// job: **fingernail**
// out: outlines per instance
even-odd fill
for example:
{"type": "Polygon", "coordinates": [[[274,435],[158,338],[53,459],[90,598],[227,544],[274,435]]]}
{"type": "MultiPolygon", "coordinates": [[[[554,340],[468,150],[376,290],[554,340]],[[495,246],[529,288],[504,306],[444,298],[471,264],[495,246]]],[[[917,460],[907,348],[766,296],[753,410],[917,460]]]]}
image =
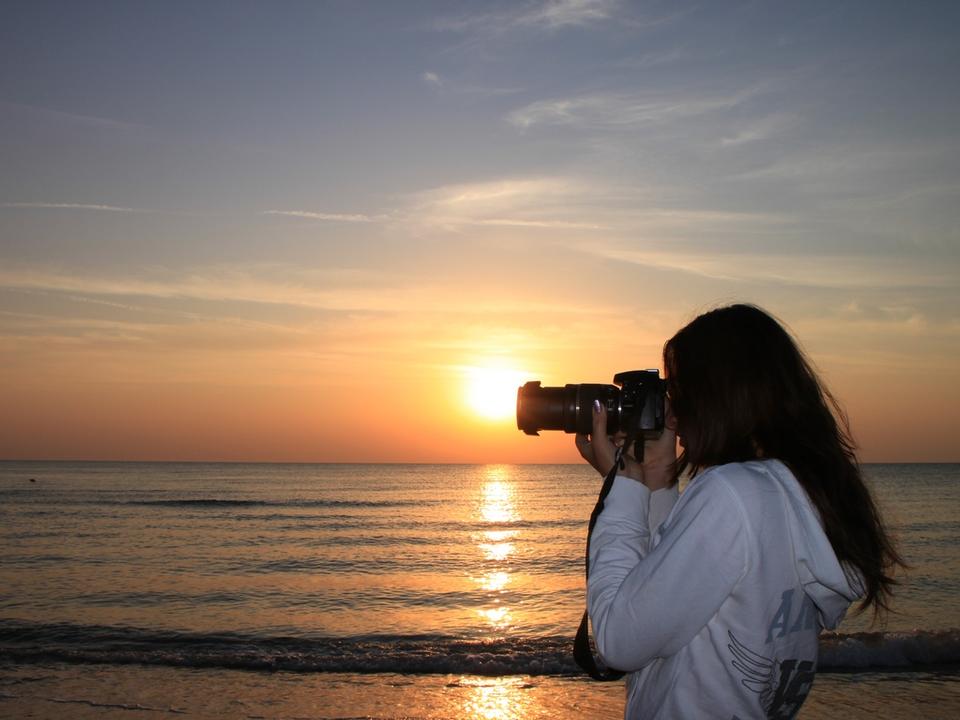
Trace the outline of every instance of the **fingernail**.
{"type": "Polygon", "coordinates": [[[595,413],[599,413],[601,409],[601,405],[598,399],[593,400],[593,410],[595,413]]]}

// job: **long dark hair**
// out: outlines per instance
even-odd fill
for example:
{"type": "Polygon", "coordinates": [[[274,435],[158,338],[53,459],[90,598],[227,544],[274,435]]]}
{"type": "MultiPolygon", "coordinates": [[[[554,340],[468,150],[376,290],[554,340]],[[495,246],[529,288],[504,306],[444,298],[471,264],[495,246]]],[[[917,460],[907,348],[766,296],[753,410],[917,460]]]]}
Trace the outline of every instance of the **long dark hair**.
{"type": "Polygon", "coordinates": [[[792,337],[774,318],[753,305],[733,305],[712,310],[694,319],[664,345],[664,364],[671,403],[684,449],[677,463],[677,476],[688,470],[694,475],[706,467],[761,458],[777,458],[790,468],[820,514],[825,532],[839,560],[857,570],[862,578],[864,595],[858,611],[873,605],[875,616],[888,608],[894,584],[893,568],[904,564],[884,526],[879,510],[861,475],[845,413],[821,382],[792,337]]]}

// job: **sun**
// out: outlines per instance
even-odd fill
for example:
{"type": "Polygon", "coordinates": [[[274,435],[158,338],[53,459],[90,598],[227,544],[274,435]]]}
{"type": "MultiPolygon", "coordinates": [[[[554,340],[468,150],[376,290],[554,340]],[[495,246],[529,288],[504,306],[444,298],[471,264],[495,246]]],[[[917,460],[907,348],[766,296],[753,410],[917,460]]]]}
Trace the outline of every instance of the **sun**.
{"type": "Polygon", "coordinates": [[[472,410],[484,418],[491,420],[503,420],[516,414],[517,389],[525,380],[524,373],[512,369],[497,367],[472,367],[467,369],[467,401],[472,410]]]}

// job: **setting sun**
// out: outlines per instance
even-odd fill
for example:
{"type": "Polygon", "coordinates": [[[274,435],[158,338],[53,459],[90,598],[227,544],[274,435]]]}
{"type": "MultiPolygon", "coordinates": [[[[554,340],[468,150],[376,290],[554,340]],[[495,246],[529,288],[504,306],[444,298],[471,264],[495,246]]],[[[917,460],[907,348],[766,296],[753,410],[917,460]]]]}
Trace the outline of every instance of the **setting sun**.
{"type": "Polygon", "coordinates": [[[467,400],[469,405],[478,415],[491,420],[502,420],[513,416],[516,410],[517,391],[519,386],[523,384],[525,377],[522,372],[505,368],[487,367],[472,367],[467,370],[467,400]]]}

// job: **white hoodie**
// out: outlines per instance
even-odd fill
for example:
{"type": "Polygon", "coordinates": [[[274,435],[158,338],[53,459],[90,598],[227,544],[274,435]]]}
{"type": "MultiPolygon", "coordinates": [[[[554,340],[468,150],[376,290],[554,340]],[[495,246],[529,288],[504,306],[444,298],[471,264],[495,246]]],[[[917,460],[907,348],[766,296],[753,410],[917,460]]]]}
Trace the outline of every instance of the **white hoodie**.
{"type": "Polygon", "coordinates": [[[859,592],[843,571],[821,526],[817,512],[791,472],[777,459],[715,466],[693,479],[680,498],[675,488],[650,493],[640,482],[617,476],[591,538],[588,608],[599,653],[608,665],[629,673],[625,718],[721,718],[725,720],[756,718],[792,718],[811,688],[817,661],[817,637],[822,627],[835,628],[859,592]]]}

